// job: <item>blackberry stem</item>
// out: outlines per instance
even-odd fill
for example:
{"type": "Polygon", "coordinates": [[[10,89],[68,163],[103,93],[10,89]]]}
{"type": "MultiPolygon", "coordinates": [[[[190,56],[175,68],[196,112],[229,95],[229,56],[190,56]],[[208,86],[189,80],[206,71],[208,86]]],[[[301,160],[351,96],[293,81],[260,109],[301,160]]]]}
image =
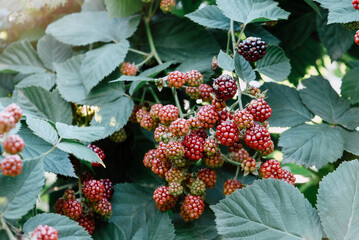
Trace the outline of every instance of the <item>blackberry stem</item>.
{"type": "Polygon", "coordinates": [[[151,86],[148,87],[148,88],[154,99],[156,103],[160,103],[160,101],[157,96],[155,92],[151,86]]]}
{"type": "Polygon", "coordinates": [[[153,38],[151,32],[149,23],[150,21],[150,19],[144,19],[144,20],[146,31],[147,36],[151,51],[151,55],[152,53],[158,63],[160,64],[164,64],[163,63],[158,54],[154,44],[153,38]]]}
{"type": "Polygon", "coordinates": [[[240,168],[240,166],[237,166],[235,175],[233,179],[236,180],[239,174],[240,168]]]}
{"type": "Polygon", "coordinates": [[[151,54],[149,53],[147,53],[136,49],[130,48],[129,47],[129,51],[142,55],[147,56],[151,54]]]}
{"type": "Polygon", "coordinates": [[[231,18],[230,23],[230,30],[232,38],[232,41],[233,53],[235,53],[236,43],[236,41],[234,31],[234,22],[231,18]]]}
{"type": "Polygon", "coordinates": [[[172,88],[172,93],[174,97],[176,105],[179,111],[180,118],[184,118],[184,117],[181,107],[178,97],[176,89],[173,87],[172,88]]]}
{"type": "Polygon", "coordinates": [[[223,157],[225,161],[233,165],[240,167],[241,165],[241,163],[239,162],[234,161],[230,159],[226,156],[222,154],[223,157]]]}

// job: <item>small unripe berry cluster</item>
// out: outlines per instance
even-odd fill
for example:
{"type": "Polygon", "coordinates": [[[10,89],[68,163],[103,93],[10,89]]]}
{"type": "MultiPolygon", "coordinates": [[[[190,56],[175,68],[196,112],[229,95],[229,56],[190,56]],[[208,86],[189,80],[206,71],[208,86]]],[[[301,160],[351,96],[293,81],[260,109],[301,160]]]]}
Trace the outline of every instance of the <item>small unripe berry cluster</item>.
{"type": "Polygon", "coordinates": [[[135,76],[137,72],[137,67],[134,65],[128,62],[124,62],[124,64],[123,62],[120,70],[123,75],[131,76],[135,76]]]}
{"type": "Polygon", "coordinates": [[[38,240],[57,240],[58,238],[58,231],[54,228],[50,226],[46,225],[38,225],[31,234],[32,239],[34,238],[38,240]]]}

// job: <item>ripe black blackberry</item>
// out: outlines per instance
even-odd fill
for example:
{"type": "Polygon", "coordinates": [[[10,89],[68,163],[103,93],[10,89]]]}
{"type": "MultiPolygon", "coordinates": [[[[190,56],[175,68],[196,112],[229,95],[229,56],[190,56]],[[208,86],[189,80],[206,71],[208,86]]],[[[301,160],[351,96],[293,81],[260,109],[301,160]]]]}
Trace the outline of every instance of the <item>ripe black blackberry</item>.
{"type": "Polygon", "coordinates": [[[227,100],[233,98],[236,93],[238,88],[235,80],[230,76],[226,74],[219,76],[218,78],[214,80],[213,84],[213,88],[216,95],[217,99],[222,100],[227,100]]]}
{"type": "Polygon", "coordinates": [[[263,58],[266,53],[267,47],[266,43],[260,38],[256,37],[250,37],[248,38],[238,45],[238,54],[242,55],[247,61],[254,62],[259,60],[263,58]]]}

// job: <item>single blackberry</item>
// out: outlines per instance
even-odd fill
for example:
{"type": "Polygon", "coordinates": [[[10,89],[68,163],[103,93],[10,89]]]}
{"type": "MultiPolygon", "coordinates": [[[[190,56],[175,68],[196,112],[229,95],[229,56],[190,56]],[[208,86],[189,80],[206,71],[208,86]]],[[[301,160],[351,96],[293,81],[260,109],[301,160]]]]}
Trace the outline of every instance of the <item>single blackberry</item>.
{"type": "Polygon", "coordinates": [[[0,169],[1,169],[4,176],[10,176],[14,177],[21,174],[22,170],[23,164],[19,155],[8,155],[1,161],[0,162],[0,169]]]}
{"type": "Polygon", "coordinates": [[[142,120],[145,115],[149,115],[148,110],[147,112],[146,108],[142,107],[144,108],[139,109],[136,113],[136,117],[137,123],[138,123],[140,124],[142,120]]]}
{"type": "Polygon", "coordinates": [[[242,183],[237,180],[234,179],[230,179],[228,180],[224,183],[223,190],[224,195],[229,195],[236,191],[237,189],[241,189],[243,187],[242,183]]]}
{"type": "Polygon", "coordinates": [[[155,130],[158,125],[158,122],[154,119],[148,114],[147,114],[143,116],[140,124],[141,127],[149,131],[151,131],[155,130]]]}
{"type": "Polygon", "coordinates": [[[238,45],[238,49],[237,50],[239,55],[242,55],[247,61],[254,62],[259,60],[263,58],[266,53],[267,47],[266,43],[260,38],[254,37],[248,37],[248,38],[238,45]]]}
{"type": "Polygon", "coordinates": [[[204,203],[201,197],[202,196],[198,196],[188,195],[185,199],[181,206],[181,212],[180,214],[186,223],[187,222],[192,221],[199,218],[202,214],[204,209],[204,203]]]}
{"type": "Polygon", "coordinates": [[[74,190],[68,189],[65,191],[63,196],[65,200],[69,199],[74,200],[76,199],[75,192],[74,190]]]}
{"type": "Polygon", "coordinates": [[[79,224],[81,226],[90,234],[92,235],[94,233],[95,227],[95,220],[94,216],[90,215],[84,215],[84,214],[80,216],[80,217],[77,221],[79,224]]]}
{"type": "Polygon", "coordinates": [[[124,64],[123,62],[120,70],[123,75],[131,76],[135,76],[137,72],[137,67],[134,65],[128,62],[124,62],[124,64]]]}
{"type": "Polygon", "coordinates": [[[94,204],[94,211],[100,215],[107,221],[111,218],[112,214],[112,206],[108,199],[104,198],[94,204]]]}
{"type": "Polygon", "coordinates": [[[188,134],[190,126],[188,121],[186,119],[178,118],[178,119],[174,121],[170,124],[169,129],[173,136],[178,137],[184,136],[188,134]]]}
{"type": "Polygon", "coordinates": [[[270,134],[266,128],[258,124],[254,124],[252,127],[246,130],[245,142],[247,146],[251,148],[259,151],[263,151],[264,150],[272,144],[270,134]]]}
{"type": "Polygon", "coordinates": [[[272,140],[271,143],[268,147],[261,151],[258,152],[263,156],[266,156],[272,153],[273,153],[274,149],[274,144],[272,140]]]}
{"type": "Polygon", "coordinates": [[[4,109],[4,112],[10,113],[14,118],[16,124],[21,118],[22,116],[22,110],[17,104],[13,103],[9,105],[4,109]]]}
{"type": "Polygon", "coordinates": [[[206,184],[200,179],[198,178],[195,180],[188,186],[192,195],[196,196],[200,196],[205,192],[206,188],[206,184]]]}
{"type": "MultiPolygon", "coordinates": [[[[181,88],[185,83],[185,74],[183,72],[177,71],[176,71],[169,73],[169,74],[167,78],[168,83],[169,87],[175,87],[177,89],[181,88]]],[[[165,1],[167,0],[163,0],[161,1],[165,1]]]]}
{"type": "Polygon", "coordinates": [[[185,153],[185,149],[183,145],[179,142],[175,141],[171,141],[167,144],[166,149],[166,157],[170,160],[182,159],[183,158],[185,153]]]}
{"type": "Polygon", "coordinates": [[[143,163],[146,168],[151,169],[152,167],[152,162],[156,157],[156,149],[152,149],[150,150],[145,154],[143,159],[143,163]]]}
{"type": "Polygon", "coordinates": [[[166,144],[162,142],[160,142],[159,145],[156,150],[156,158],[161,161],[166,162],[168,161],[167,154],[167,144],[166,144]]]}
{"type": "Polygon", "coordinates": [[[160,8],[164,13],[171,12],[174,10],[176,3],[176,1],[174,0],[161,0],[160,4],[160,8]]]}
{"type": "Polygon", "coordinates": [[[152,166],[151,170],[161,178],[162,178],[167,171],[169,171],[170,167],[171,167],[171,163],[169,162],[165,162],[161,161],[157,158],[155,158],[152,162],[152,166]]]}
{"type": "Polygon", "coordinates": [[[223,166],[224,162],[223,156],[222,155],[220,151],[218,151],[215,155],[209,156],[205,155],[202,159],[206,167],[211,168],[219,168],[223,166]]]}
{"type": "Polygon", "coordinates": [[[152,104],[149,114],[153,119],[158,120],[159,120],[159,113],[161,109],[164,106],[161,104],[154,104],[153,106],[152,104]]]}
{"type": "Polygon", "coordinates": [[[104,186],[102,182],[97,180],[91,180],[87,182],[86,181],[83,188],[83,192],[85,196],[88,200],[92,202],[96,202],[104,198],[104,186]]]}
{"type": "Polygon", "coordinates": [[[161,124],[155,129],[154,133],[154,137],[157,142],[161,142],[168,143],[169,139],[173,136],[172,135],[168,127],[164,125],[161,124]]]}
{"type": "Polygon", "coordinates": [[[25,146],[25,143],[23,139],[18,135],[8,135],[3,143],[3,147],[5,151],[6,152],[10,154],[17,154],[23,150],[25,146]]]}
{"type": "Polygon", "coordinates": [[[243,145],[239,142],[234,143],[231,147],[230,145],[228,148],[228,151],[231,152],[236,152],[243,148],[243,145]]]}
{"type": "Polygon", "coordinates": [[[213,88],[207,84],[201,84],[199,87],[200,93],[201,91],[201,95],[200,97],[203,101],[210,102],[213,100],[212,94],[213,92],[213,88]]]}
{"type": "Polygon", "coordinates": [[[126,132],[124,128],[122,128],[118,131],[117,131],[110,136],[110,138],[113,142],[118,143],[124,142],[125,141],[127,137],[126,132]]]}
{"type": "Polygon", "coordinates": [[[82,213],[82,208],[81,203],[76,200],[68,199],[63,202],[63,207],[62,207],[64,215],[74,220],[76,220],[79,218],[82,213]]]}
{"type": "Polygon", "coordinates": [[[233,116],[230,112],[226,110],[221,110],[223,111],[219,111],[218,114],[219,115],[219,119],[217,123],[218,125],[222,123],[223,122],[230,120],[233,120],[233,116]]]}
{"type": "Polygon", "coordinates": [[[186,85],[192,87],[196,87],[201,86],[199,85],[203,83],[203,76],[199,71],[195,70],[191,70],[185,74],[185,79],[186,85]]]}
{"type": "Polygon", "coordinates": [[[0,113],[0,134],[4,134],[4,133],[8,132],[15,127],[15,123],[16,123],[15,119],[12,113],[7,112],[3,111],[5,112],[0,113]]]}
{"type": "Polygon", "coordinates": [[[178,108],[176,106],[172,105],[166,105],[162,107],[159,112],[159,120],[160,120],[162,124],[167,125],[174,121],[178,118],[179,112],[178,108]]]}
{"type": "MultiPolygon", "coordinates": [[[[105,156],[105,154],[103,150],[97,146],[93,144],[89,144],[88,147],[89,148],[95,153],[96,153],[101,160],[102,161],[104,160],[105,156]]],[[[92,166],[96,166],[97,167],[101,165],[100,163],[91,163],[92,166]]]]}
{"type": "Polygon", "coordinates": [[[200,123],[200,125],[202,128],[206,128],[206,129],[214,127],[219,118],[218,112],[215,110],[214,106],[210,105],[205,105],[200,108],[197,113],[197,117],[200,123]]]}
{"type": "Polygon", "coordinates": [[[168,188],[169,191],[172,196],[176,197],[180,196],[183,192],[183,187],[180,183],[176,182],[170,182],[168,188]]]}
{"type": "Polygon", "coordinates": [[[31,234],[32,239],[34,238],[38,240],[57,240],[58,238],[58,231],[54,228],[50,226],[46,225],[38,225],[31,234]]]}
{"type": "Polygon", "coordinates": [[[225,101],[230,99],[234,97],[237,92],[238,87],[237,86],[236,81],[230,76],[225,74],[218,77],[218,78],[214,80],[213,85],[213,89],[216,95],[217,99],[219,99],[225,101]]]}
{"type": "Polygon", "coordinates": [[[189,125],[191,130],[195,130],[199,128],[200,127],[200,123],[197,117],[191,117],[188,119],[189,125]]]}
{"type": "Polygon", "coordinates": [[[180,169],[175,167],[172,167],[169,171],[165,173],[165,178],[167,182],[175,182],[180,183],[184,180],[185,176],[184,172],[180,169]]]}
{"type": "Polygon", "coordinates": [[[251,157],[248,158],[243,161],[241,165],[242,169],[244,172],[244,176],[245,176],[250,173],[252,173],[256,175],[257,173],[256,164],[256,160],[251,157]]]}
{"type": "Polygon", "coordinates": [[[354,9],[359,10],[359,0],[352,0],[352,4],[354,8],[354,9]]]}
{"type": "Polygon", "coordinates": [[[209,156],[211,156],[215,154],[219,151],[219,147],[218,144],[215,139],[211,138],[213,139],[206,139],[204,143],[204,153],[209,156]]]}
{"type": "Polygon", "coordinates": [[[355,43],[359,45],[359,30],[358,30],[355,35],[354,37],[355,43]]]}
{"type": "Polygon", "coordinates": [[[201,94],[201,92],[199,88],[197,87],[186,87],[186,89],[185,90],[187,95],[192,99],[196,100],[200,98],[201,94]]]}
{"type": "Polygon", "coordinates": [[[231,146],[236,142],[240,141],[239,140],[239,136],[238,138],[239,133],[237,128],[233,121],[225,121],[223,122],[217,126],[216,131],[217,129],[216,134],[217,138],[222,145],[231,146]]]}
{"type": "Polygon", "coordinates": [[[211,189],[216,185],[216,181],[217,177],[216,176],[216,172],[213,170],[206,168],[202,169],[197,173],[197,175],[198,179],[202,180],[205,183],[206,187],[206,188],[211,189]]]}
{"type": "Polygon", "coordinates": [[[205,138],[206,140],[208,136],[206,130],[202,128],[199,129],[190,131],[192,132],[190,133],[193,134],[197,135],[205,140],[205,138]]]}
{"type": "Polygon", "coordinates": [[[114,186],[112,182],[109,178],[105,178],[107,179],[100,179],[100,180],[102,183],[104,187],[104,198],[109,199],[111,199],[113,195],[114,191],[114,186]]]}
{"type": "Polygon", "coordinates": [[[137,113],[142,107],[138,105],[135,105],[133,109],[130,117],[129,120],[131,123],[136,123],[138,122],[137,119],[136,115],[137,113]]]}
{"type": "Polygon", "coordinates": [[[220,111],[224,110],[224,109],[226,106],[226,102],[223,100],[221,100],[213,99],[211,103],[211,105],[213,105],[216,111],[220,111]]]}
{"type": "Polygon", "coordinates": [[[259,171],[260,169],[260,175],[261,177],[266,179],[270,178],[277,179],[282,179],[283,175],[283,170],[279,161],[272,159],[270,159],[261,165],[259,171]]]}
{"type": "Polygon", "coordinates": [[[193,161],[197,161],[203,157],[203,153],[204,139],[195,134],[190,134],[186,136],[185,136],[182,142],[182,144],[185,148],[185,155],[188,159],[193,161]]]}
{"type": "Polygon", "coordinates": [[[254,124],[254,120],[253,115],[249,112],[245,110],[238,110],[233,114],[233,118],[234,122],[238,128],[239,129],[244,129],[251,128],[254,124]]]}
{"type": "Polygon", "coordinates": [[[155,200],[156,206],[159,210],[164,211],[170,210],[176,204],[177,198],[170,194],[169,190],[167,186],[163,186],[159,187],[154,191],[153,198],[155,200]]]}
{"type": "Polygon", "coordinates": [[[294,175],[287,170],[286,169],[282,169],[282,180],[292,185],[295,185],[296,177],[295,179],[294,175]]]}
{"type": "Polygon", "coordinates": [[[248,152],[244,149],[239,149],[238,151],[230,152],[229,156],[232,160],[242,163],[246,160],[249,159],[250,156],[248,152]]]}
{"type": "Polygon", "coordinates": [[[263,122],[267,120],[271,115],[272,114],[272,110],[265,100],[261,99],[253,99],[248,105],[246,108],[247,111],[251,114],[252,114],[254,120],[256,121],[263,122]]]}

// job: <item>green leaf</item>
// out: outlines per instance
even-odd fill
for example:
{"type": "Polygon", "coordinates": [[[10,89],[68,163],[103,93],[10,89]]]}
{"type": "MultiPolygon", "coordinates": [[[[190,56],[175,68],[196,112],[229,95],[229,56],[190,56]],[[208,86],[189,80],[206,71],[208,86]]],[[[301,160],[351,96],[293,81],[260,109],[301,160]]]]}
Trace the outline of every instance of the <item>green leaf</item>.
{"type": "Polygon", "coordinates": [[[29,233],[33,231],[38,225],[46,225],[50,226],[54,228],[58,231],[58,240],[87,240],[92,239],[91,235],[82,227],[78,223],[73,220],[69,219],[68,217],[57,214],[51,213],[44,213],[35,216],[29,219],[24,225],[24,232],[29,233]]]}
{"type": "Polygon", "coordinates": [[[280,137],[278,145],[283,147],[283,163],[295,163],[299,165],[304,165],[307,167],[315,166],[319,168],[329,163],[334,162],[342,156],[344,148],[344,141],[338,128],[334,128],[325,124],[319,124],[317,125],[302,125],[285,131],[280,137]]]}
{"type": "Polygon", "coordinates": [[[140,18],[136,16],[136,17],[109,19],[106,11],[102,11],[98,12],[85,12],[69,14],[54,22],[49,25],[46,30],[46,34],[50,34],[60,41],[67,44],[78,46],[90,44],[96,42],[116,42],[131,37],[136,30],[139,23],[140,18]]]}
{"type": "Polygon", "coordinates": [[[131,240],[139,240],[146,239],[151,240],[164,239],[173,240],[175,237],[175,230],[173,224],[172,224],[170,219],[168,213],[165,212],[155,211],[153,216],[139,229],[138,230],[134,235],[131,240]]]}
{"type": "Polygon", "coordinates": [[[344,162],[333,172],[324,177],[320,183],[317,205],[318,211],[325,233],[329,239],[356,239],[359,233],[359,203],[357,200],[359,196],[359,160],[354,160],[349,162],[344,162]]]}
{"type": "Polygon", "coordinates": [[[231,72],[232,71],[233,71],[235,67],[234,66],[234,59],[225,53],[221,50],[219,54],[218,55],[218,65],[223,69],[231,72]]]}
{"type": "Polygon", "coordinates": [[[82,12],[91,11],[102,11],[106,10],[105,4],[103,0],[84,0],[83,4],[81,6],[81,10],[82,12]]]}
{"type": "Polygon", "coordinates": [[[108,11],[110,17],[126,17],[132,15],[140,10],[141,10],[143,3],[141,0],[105,0],[105,4],[108,11]]]}
{"type": "Polygon", "coordinates": [[[114,223],[117,226],[124,230],[125,235],[126,239],[130,239],[133,234],[145,224],[151,218],[155,211],[159,211],[155,206],[153,199],[153,190],[128,183],[123,183],[121,184],[116,184],[114,194],[111,201],[113,213],[110,222],[114,223]]]}
{"type": "Polygon", "coordinates": [[[84,81],[81,76],[80,71],[81,63],[84,58],[84,55],[78,55],[68,60],[62,64],[56,64],[55,66],[57,73],[57,81],[58,89],[62,97],[68,101],[75,102],[80,104],[100,106],[117,99],[123,95],[123,92],[113,88],[108,84],[100,84],[96,87],[88,94],[87,93],[85,88],[84,81]]]}
{"type": "Polygon", "coordinates": [[[353,33],[345,28],[344,28],[342,24],[334,24],[326,25],[326,15],[321,16],[317,14],[317,27],[320,39],[323,44],[327,50],[328,53],[332,60],[337,60],[352,46],[353,42],[353,33]]]}
{"type": "Polygon", "coordinates": [[[28,87],[26,88],[18,88],[14,93],[13,99],[22,109],[25,115],[29,115],[38,117],[48,119],[54,122],[72,123],[72,114],[71,105],[62,98],[57,90],[50,92],[40,87],[28,87]]]}
{"type": "Polygon", "coordinates": [[[94,240],[126,240],[126,239],[122,230],[114,224],[112,223],[107,223],[106,225],[102,224],[100,229],[96,229],[96,230],[93,236],[94,240]]]}
{"type": "Polygon", "coordinates": [[[96,113],[91,122],[91,126],[101,126],[105,128],[102,137],[106,137],[112,134],[116,131],[122,128],[127,122],[132,112],[134,106],[134,102],[130,99],[126,97],[122,97],[117,100],[113,102],[107,104],[101,107],[100,111],[96,113]]]}
{"type": "Polygon", "coordinates": [[[73,54],[72,47],[68,45],[62,43],[58,41],[53,37],[50,35],[46,35],[40,39],[37,44],[37,49],[39,56],[44,64],[47,68],[53,71],[54,67],[53,63],[61,63],[72,57],[73,54]]]}
{"type": "Polygon", "coordinates": [[[81,143],[75,142],[65,141],[58,143],[57,147],[63,151],[72,154],[79,159],[90,162],[91,163],[99,163],[103,162],[101,160],[96,153],[95,153],[90,149],[86,146],[81,143]]]}
{"type": "Polygon", "coordinates": [[[84,82],[85,89],[89,92],[92,88],[98,84],[104,77],[108,75],[118,66],[123,62],[127,53],[129,47],[129,43],[127,40],[123,40],[118,43],[107,44],[99,48],[87,52],[84,59],[81,64],[80,73],[84,82]]]}
{"type": "Polygon", "coordinates": [[[119,78],[111,81],[111,83],[117,82],[130,81],[154,81],[155,79],[155,78],[139,76],[131,76],[123,75],[119,78]]]}
{"type": "Polygon", "coordinates": [[[312,1],[314,0],[304,0],[310,7],[318,13],[318,15],[322,15],[321,14],[320,8],[316,5],[317,4],[312,1]]]}
{"type": "Polygon", "coordinates": [[[171,61],[164,63],[151,68],[146,70],[139,74],[139,76],[143,77],[147,77],[152,78],[156,76],[161,72],[166,69],[171,65],[174,63],[171,61]]]}
{"type": "Polygon", "coordinates": [[[312,77],[302,81],[303,84],[306,88],[300,91],[300,96],[303,102],[307,107],[311,111],[315,114],[319,116],[324,120],[330,123],[336,124],[340,124],[345,127],[349,129],[355,129],[359,124],[359,117],[358,108],[350,109],[350,104],[343,99],[334,91],[329,82],[329,81],[321,77],[312,77]]]}
{"type": "Polygon", "coordinates": [[[33,86],[40,87],[44,88],[45,90],[50,91],[54,86],[56,82],[56,77],[54,74],[45,72],[47,73],[37,73],[30,75],[19,82],[16,86],[18,88],[24,88],[33,86]]]}
{"type": "Polygon", "coordinates": [[[4,205],[0,205],[0,215],[1,215],[8,219],[16,219],[20,218],[28,212],[33,207],[36,202],[37,198],[41,191],[45,181],[44,174],[43,164],[43,160],[41,157],[30,160],[23,161],[23,166],[21,174],[15,177],[5,176],[0,173],[0,184],[1,186],[0,197],[5,197],[5,201],[4,205]]]}
{"type": "Polygon", "coordinates": [[[359,83],[358,79],[359,71],[359,67],[355,67],[346,73],[346,74],[342,79],[341,93],[346,100],[353,104],[359,103],[359,83]]]}
{"type": "Polygon", "coordinates": [[[340,128],[342,137],[343,137],[344,141],[344,150],[353,154],[359,156],[359,150],[358,146],[359,138],[359,132],[357,131],[348,131],[344,129],[340,128]]]}
{"type": "Polygon", "coordinates": [[[43,119],[29,116],[26,118],[26,122],[28,126],[33,132],[36,135],[46,141],[54,145],[57,143],[58,139],[58,135],[56,131],[52,125],[47,121],[43,119]]]}
{"type": "Polygon", "coordinates": [[[302,102],[296,89],[284,85],[273,83],[265,83],[262,87],[263,90],[268,90],[266,101],[271,106],[272,110],[272,115],[269,119],[270,125],[276,127],[293,127],[304,123],[311,120],[314,116],[306,109],[302,102]]]}
{"type": "Polygon", "coordinates": [[[235,68],[238,75],[243,81],[247,82],[247,83],[256,79],[256,75],[248,61],[245,60],[242,56],[237,53],[235,53],[234,61],[235,63],[235,68]]]}
{"type": "Polygon", "coordinates": [[[259,25],[257,24],[248,24],[245,29],[244,32],[246,36],[254,36],[259,37],[268,44],[271,44],[276,45],[280,44],[281,40],[280,40],[275,36],[265,29],[259,25]]]}
{"type": "Polygon", "coordinates": [[[184,15],[193,21],[205,27],[218,29],[229,30],[230,28],[230,21],[221,11],[217,6],[212,5],[210,6],[206,6],[197,10],[196,11],[186,15],[184,15]]]}
{"type": "Polygon", "coordinates": [[[284,51],[279,47],[277,46],[270,45],[267,50],[266,54],[262,59],[257,62],[257,70],[262,74],[272,79],[277,81],[281,81],[286,79],[290,73],[291,69],[291,64],[290,66],[289,60],[285,55],[284,51]]]}
{"type": "Polygon", "coordinates": [[[0,71],[5,70],[11,70],[25,74],[37,73],[46,71],[39,57],[29,41],[19,41],[10,44],[2,53],[0,56],[0,71]]]}
{"type": "MultiPolygon", "coordinates": [[[[68,157],[69,156],[66,152],[56,149],[44,157],[43,162],[44,160],[44,167],[45,171],[51,172],[65,176],[77,178],[73,166],[68,157]]],[[[23,125],[18,134],[22,137],[26,144],[24,149],[22,152],[23,157],[26,159],[39,157],[41,155],[47,152],[53,148],[53,145],[36,136],[30,129],[23,125]]]]}
{"type": "Polygon", "coordinates": [[[315,210],[298,189],[284,181],[271,179],[264,179],[253,182],[255,183],[235,192],[227,197],[219,203],[211,207],[215,214],[218,232],[227,239],[322,239],[322,231],[318,215],[315,210]]]}
{"type": "Polygon", "coordinates": [[[213,75],[213,71],[211,69],[211,65],[213,57],[213,55],[207,55],[209,56],[205,56],[198,58],[190,58],[182,62],[182,64],[177,67],[177,70],[184,72],[190,71],[193,70],[198,70],[204,77],[204,79],[209,78],[213,75]]]}
{"type": "Polygon", "coordinates": [[[345,23],[359,21],[359,15],[357,11],[353,6],[351,1],[343,0],[313,0],[321,4],[322,7],[329,10],[328,20],[328,24],[335,23],[345,23]]]}
{"type": "Polygon", "coordinates": [[[89,142],[93,142],[102,138],[101,136],[102,136],[104,129],[103,127],[93,127],[95,126],[83,127],[73,126],[61,123],[56,123],[56,128],[60,136],[65,139],[75,139],[80,141],[89,142]]]}
{"type": "Polygon", "coordinates": [[[235,21],[240,22],[246,25],[251,22],[272,21],[283,19],[288,19],[289,13],[278,7],[278,3],[272,0],[245,0],[241,1],[233,0],[217,0],[218,6],[227,17],[235,21]]]}

